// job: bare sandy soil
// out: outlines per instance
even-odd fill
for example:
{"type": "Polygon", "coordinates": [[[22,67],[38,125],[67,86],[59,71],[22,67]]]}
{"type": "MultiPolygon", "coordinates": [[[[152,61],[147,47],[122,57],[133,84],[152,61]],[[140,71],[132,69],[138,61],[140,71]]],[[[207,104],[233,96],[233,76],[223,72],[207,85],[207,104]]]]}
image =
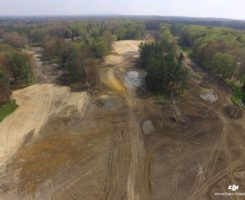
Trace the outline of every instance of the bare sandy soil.
{"type": "Polygon", "coordinates": [[[32,56],[34,64],[35,64],[34,72],[37,82],[42,84],[47,83],[57,83],[59,79],[63,72],[59,67],[59,66],[55,60],[50,60],[49,58],[44,59],[43,51],[41,47],[37,46],[31,46],[33,47],[29,47],[23,51],[25,51],[27,53],[32,56]]]}
{"type": "Polygon", "coordinates": [[[0,142],[5,145],[2,151],[11,150],[14,146],[15,152],[1,172],[0,187],[0,199],[7,200],[102,200],[197,200],[244,199],[244,197],[222,197],[214,196],[215,192],[228,192],[228,186],[233,184],[240,185],[239,192],[244,192],[245,180],[245,153],[244,149],[245,137],[245,117],[235,120],[227,118],[223,112],[223,106],[229,104],[229,92],[214,79],[198,68],[192,68],[192,62],[186,57],[186,62],[192,72],[193,78],[189,82],[190,89],[181,97],[160,104],[151,96],[142,94],[138,95],[136,88],[127,88],[123,81],[124,72],[134,66],[134,62],[138,55],[138,46],[142,41],[119,41],[114,44],[112,54],[105,59],[105,63],[98,67],[101,83],[103,87],[90,97],[87,93],[71,93],[68,88],[50,84],[38,85],[18,91],[13,95],[20,105],[19,109],[0,124],[0,128],[4,127],[12,121],[13,132],[3,134],[0,130],[0,142]],[[209,88],[218,96],[217,101],[212,102],[206,101],[200,97],[204,88],[209,88]],[[151,130],[150,134],[144,134],[142,127],[151,130]],[[13,138],[18,138],[19,142],[13,138]]]}
{"type": "Polygon", "coordinates": [[[28,139],[29,140],[39,134],[41,129],[48,121],[52,117],[58,115],[64,114],[69,114],[69,111],[66,111],[67,108],[76,110],[78,112],[83,112],[88,105],[89,101],[89,97],[86,92],[76,93],[72,93],[68,87],[62,87],[51,84],[44,84],[38,85],[38,84],[19,90],[13,92],[12,98],[16,100],[16,102],[19,106],[17,110],[12,114],[5,119],[0,125],[0,132],[1,154],[1,165],[6,157],[6,160],[11,155],[28,139]]]}

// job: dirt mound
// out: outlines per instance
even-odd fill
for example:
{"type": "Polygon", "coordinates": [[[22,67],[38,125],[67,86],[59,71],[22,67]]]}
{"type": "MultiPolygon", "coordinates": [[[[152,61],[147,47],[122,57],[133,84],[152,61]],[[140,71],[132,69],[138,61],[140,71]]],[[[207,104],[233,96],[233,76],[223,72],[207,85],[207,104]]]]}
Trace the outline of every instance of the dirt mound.
{"type": "Polygon", "coordinates": [[[138,54],[139,45],[144,41],[137,40],[139,41],[135,40],[125,40],[123,41],[118,41],[113,44],[113,52],[114,52],[119,55],[123,55],[131,53],[130,55],[132,55],[133,52],[135,55],[139,55],[138,54]]]}
{"type": "Polygon", "coordinates": [[[142,128],[145,135],[152,135],[150,134],[154,133],[155,129],[153,124],[151,120],[147,120],[142,123],[142,128]]]}
{"type": "Polygon", "coordinates": [[[139,56],[138,53],[139,45],[144,41],[136,41],[127,40],[123,41],[118,41],[113,44],[112,49],[112,54],[107,56],[105,59],[105,63],[108,65],[115,65],[120,64],[125,61],[125,57],[133,57],[135,58],[139,56]]]}
{"type": "Polygon", "coordinates": [[[216,93],[215,93],[213,89],[202,89],[200,96],[202,99],[210,103],[214,103],[214,102],[218,101],[218,97],[216,93]]]}
{"type": "Polygon", "coordinates": [[[114,65],[119,64],[123,62],[123,57],[122,56],[114,55],[108,55],[105,59],[105,63],[108,65],[114,65]]]}
{"type": "Polygon", "coordinates": [[[228,104],[224,106],[223,111],[225,115],[231,119],[239,119],[241,118],[243,113],[242,109],[239,108],[239,107],[229,104],[228,104]]]}
{"type": "Polygon", "coordinates": [[[29,133],[33,132],[33,137],[37,136],[42,127],[43,127],[52,116],[63,115],[67,115],[70,113],[63,113],[68,107],[74,110],[79,113],[83,113],[87,106],[89,102],[89,97],[86,92],[72,93],[68,87],[61,87],[51,84],[43,84],[41,85],[35,85],[19,90],[15,91],[12,98],[16,100],[16,102],[19,106],[17,110],[13,113],[4,119],[0,124],[0,145],[1,147],[0,152],[1,164],[13,154],[23,143],[28,136],[29,133]]]}

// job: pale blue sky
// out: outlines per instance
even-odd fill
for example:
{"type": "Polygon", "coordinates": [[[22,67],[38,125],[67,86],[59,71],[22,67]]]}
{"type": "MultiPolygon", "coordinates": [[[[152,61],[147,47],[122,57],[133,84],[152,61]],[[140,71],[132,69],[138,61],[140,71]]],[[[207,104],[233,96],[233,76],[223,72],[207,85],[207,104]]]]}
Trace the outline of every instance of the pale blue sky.
{"type": "Polygon", "coordinates": [[[175,16],[215,17],[241,19],[245,19],[245,0],[0,0],[0,15],[77,15],[100,14],[119,14],[142,15],[152,15],[175,16]]]}

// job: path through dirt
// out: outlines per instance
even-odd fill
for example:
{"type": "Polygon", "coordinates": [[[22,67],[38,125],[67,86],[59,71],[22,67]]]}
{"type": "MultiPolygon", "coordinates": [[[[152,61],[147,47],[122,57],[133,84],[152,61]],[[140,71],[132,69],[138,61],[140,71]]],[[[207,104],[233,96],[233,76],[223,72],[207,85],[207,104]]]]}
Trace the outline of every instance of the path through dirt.
{"type": "MultiPolygon", "coordinates": [[[[68,87],[61,87],[54,84],[45,84],[35,85],[15,92],[14,97],[20,106],[17,110],[0,124],[1,156],[6,159],[10,151],[12,155],[0,174],[0,200],[75,200],[79,199],[94,200],[198,200],[215,200],[226,199],[215,196],[216,192],[228,192],[228,186],[233,184],[240,185],[239,192],[243,192],[245,184],[245,148],[245,117],[235,120],[227,118],[223,112],[224,105],[229,104],[229,92],[214,78],[193,64],[188,58],[185,62],[193,74],[189,83],[189,88],[184,95],[174,100],[159,100],[144,92],[139,93],[137,88],[127,87],[124,83],[124,75],[127,70],[135,70],[135,62],[139,56],[138,46],[142,41],[119,41],[114,43],[112,52],[98,68],[101,86],[90,95],[85,92],[71,93],[68,87]],[[217,101],[206,101],[199,96],[204,88],[212,91],[218,96],[217,101]],[[142,123],[148,120],[153,128],[151,134],[144,134],[142,130],[142,123]]],[[[230,199],[244,199],[241,195],[230,199]]]]}

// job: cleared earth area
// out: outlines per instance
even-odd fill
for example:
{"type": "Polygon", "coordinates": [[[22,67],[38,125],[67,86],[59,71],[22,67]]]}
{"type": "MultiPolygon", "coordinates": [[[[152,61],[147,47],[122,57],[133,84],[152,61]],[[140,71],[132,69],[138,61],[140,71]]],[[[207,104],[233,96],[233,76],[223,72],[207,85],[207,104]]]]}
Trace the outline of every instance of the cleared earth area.
{"type": "Polygon", "coordinates": [[[7,200],[102,200],[151,200],[189,200],[244,199],[243,196],[226,197],[214,195],[220,192],[228,192],[228,186],[234,184],[239,185],[242,192],[245,188],[245,116],[235,120],[224,114],[224,107],[230,104],[229,97],[230,93],[224,86],[196,66],[186,57],[186,62],[192,73],[193,77],[189,82],[189,88],[184,95],[178,98],[159,102],[156,98],[150,95],[138,84],[134,87],[127,87],[124,81],[126,72],[133,69],[141,74],[140,70],[134,68],[138,55],[138,47],[141,41],[120,41],[114,43],[112,52],[98,68],[99,75],[101,82],[97,90],[91,94],[84,92],[71,92],[69,88],[46,83],[29,87],[15,92],[13,96],[20,107],[0,124],[0,138],[2,163],[0,185],[0,199],[7,200]],[[207,98],[201,98],[203,91],[212,91],[207,98]]]}

